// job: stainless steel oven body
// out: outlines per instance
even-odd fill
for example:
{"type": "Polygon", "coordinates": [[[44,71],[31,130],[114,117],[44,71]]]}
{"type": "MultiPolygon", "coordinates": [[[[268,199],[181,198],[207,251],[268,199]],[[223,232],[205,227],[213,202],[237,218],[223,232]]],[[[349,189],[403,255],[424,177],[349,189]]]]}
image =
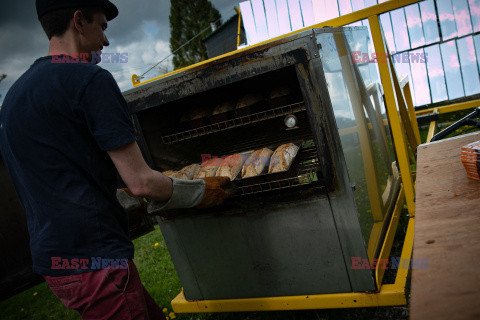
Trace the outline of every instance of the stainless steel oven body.
{"type": "Polygon", "coordinates": [[[223,299],[368,291],[376,290],[372,269],[358,268],[356,262],[373,259],[377,256],[399,187],[398,179],[392,171],[393,154],[386,113],[379,94],[367,95],[376,80],[372,65],[356,62],[350,58],[353,50],[368,50],[368,34],[365,28],[328,28],[311,30],[233,54],[140,86],[124,93],[143,155],[151,167],[160,171],[175,170],[209,157],[219,157],[294,142],[301,147],[294,166],[284,175],[261,177],[251,185],[239,180],[233,180],[237,194],[218,208],[177,210],[157,219],[188,300],[223,299]],[[194,121],[185,116],[200,108],[208,109],[229,100],[238,101],[252,92],[264,98],[246,110],[233,110],[215,118],[208,115],[194,121]],[[271,92],[281,86],[290,88],[290,95],[282,100],[272,98],[271,92]],[[293,117],[295,124],[291,129],[285,124],[293,117]]]}

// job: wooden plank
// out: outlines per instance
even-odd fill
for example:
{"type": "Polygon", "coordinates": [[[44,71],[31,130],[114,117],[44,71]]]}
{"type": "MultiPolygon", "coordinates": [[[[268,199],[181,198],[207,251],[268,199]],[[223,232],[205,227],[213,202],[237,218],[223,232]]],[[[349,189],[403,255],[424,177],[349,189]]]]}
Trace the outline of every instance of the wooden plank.
{"type": "Polygon", "coordinates": [[[478,256],[480,252],[480,181],[468,179],[460,159],[461,146],[480,139],[480,132],[418,146],[416,213],[413,259],[428,259],[428,269],[413,269],[412,276],[411,309],[410,313],[411,319],[480,319],[480,309],[477,304],[480,297],[480,260],[478,256]]]}

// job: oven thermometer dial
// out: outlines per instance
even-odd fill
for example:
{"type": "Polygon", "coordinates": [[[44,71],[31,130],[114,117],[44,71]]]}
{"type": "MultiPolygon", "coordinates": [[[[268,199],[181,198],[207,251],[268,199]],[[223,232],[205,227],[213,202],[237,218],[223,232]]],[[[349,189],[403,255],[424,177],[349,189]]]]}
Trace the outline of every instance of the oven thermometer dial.
{"type": "Polygon", "coordinates": [[[297,127],[298,120],[297,119],[294,115],[287,115],[284,120],[285,126],[286,124],[287,129],[292,129],[297,127]]]}

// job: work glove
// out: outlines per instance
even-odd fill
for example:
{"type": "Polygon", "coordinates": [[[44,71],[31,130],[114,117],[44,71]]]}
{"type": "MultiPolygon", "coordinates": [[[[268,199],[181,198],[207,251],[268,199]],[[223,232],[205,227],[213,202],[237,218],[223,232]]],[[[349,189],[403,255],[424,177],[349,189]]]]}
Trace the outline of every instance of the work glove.
{"type": "Polygon", "coordinates": [[[116,195],[119,202],[126,211],[133,214],[147,214],[147,200],[142,197],[138,197],[134,195],[128,188],[121,188],[117,190],[116,195]]]}
{"type": "Polygon", "coordinates": [[[171,178],[173,183],[173,190],[171,198],[165,202],[156,201],[154,200],[149,202],[147,210],[149,214],[156,214],[169,209],[192,208],[206,208],[221,204],[227,198],[231,195],[231,191],[225,190],[223,187],[231,180],[227,177],[209,177],[205,178],[192,180],[184,180],[175,178],[171,178]]]}
{"type": "Polygon", "coordinates": [[[147,203],[144,198],[134,196],[128,188],[117,189],[117,198],[119,202],[126,211],[133,214],[156,214],[169,209],[192,208],[207,208],[221,204],[227,198],[232,194],[232,189],[223,189],[231,180],[227,177],[207,177],[202,179],[192,180],[186,180],[171,178],[173,183],[173,190],[172,195],[169,200],[164,202],[152,200],[147,203]]]}

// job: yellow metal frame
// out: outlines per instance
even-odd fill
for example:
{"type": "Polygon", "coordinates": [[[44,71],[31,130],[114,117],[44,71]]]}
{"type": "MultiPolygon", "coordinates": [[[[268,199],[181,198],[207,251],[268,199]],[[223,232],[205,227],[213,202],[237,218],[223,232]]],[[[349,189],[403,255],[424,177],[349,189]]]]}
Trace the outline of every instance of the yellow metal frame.
{"type": "Polygon", "coordinates": [[[234,9],[237,13],[238,15],[238,19],[237,36],[237,49],[240,46],[241,42],[241,25],[242,21],[241,12],[239,8],[234,7],[234,9]]]}
{"type": "Polygon", "coordinates": [[[453,112],[470,109],[480,106],[480,99],[475,99],[477,100],[473,100],[465,102],[450,104],[433,108],[416,111],[416,115],[423,115],[432,113],[437,112],[441,114],[443,114],[453,112]]]}
{"type": "MultiPolygon", "coordinates": [[[[412,254],[414,233],[414,218],[410,218],[408,224],[401,256],[401,260],[394,284],[382,284],[379,292],[369,292],[361,293],[357,292],[345,293],[310,295],[277,297],[232,299],[187,301],[182,290],[172,302],[172,306],[175,313],[199,313],[222,312],[259,311],[294,310],[317,309],[352,308],[406,305],[405,289],[409,268],[409,262],[412,254]]],[[[386,239],[380,257],[388,257],[393,241],[404,202],[404,192],[402,188],[397,200],[394,215],[387,230],[386,239]]],[[[384,270],[376,268],[376,281],[380,284],[384,270]]]]}

